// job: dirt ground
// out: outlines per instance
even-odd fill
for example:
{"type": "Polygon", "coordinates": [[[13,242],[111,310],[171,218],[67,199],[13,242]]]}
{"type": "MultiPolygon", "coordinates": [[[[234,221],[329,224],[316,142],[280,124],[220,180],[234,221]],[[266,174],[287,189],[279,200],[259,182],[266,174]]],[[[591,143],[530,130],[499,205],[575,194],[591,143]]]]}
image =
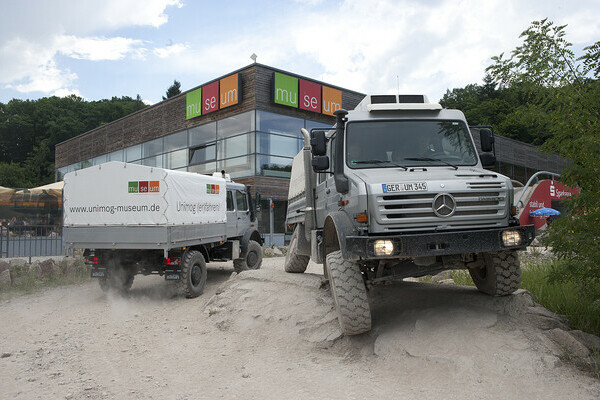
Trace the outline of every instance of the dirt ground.
{"type": "Polygon", "coordinates": [[[526,291],[501,299],[488,298],[472,288],[409,282],[375,288],[370,294],[374,330],[368,334],[349,338],[340,336],[328,286],[321,277],[322,267],[311,264],[308,273],[299,275],[283,273],[283,258],[266,258],[262,270],[245,272],[230,279],[233,269],[231,263],[209,263],[207,290],[196,300],[174,296],[173,285],[156,276],[137,276],[129,297],[103,294],[96,282],[51,290],[0,302],[0,397],[4,399],[397,399],[600,399],[600,383],[561,359],[562,353],[533,322],[531,311],[537,309],[526,291]]]}

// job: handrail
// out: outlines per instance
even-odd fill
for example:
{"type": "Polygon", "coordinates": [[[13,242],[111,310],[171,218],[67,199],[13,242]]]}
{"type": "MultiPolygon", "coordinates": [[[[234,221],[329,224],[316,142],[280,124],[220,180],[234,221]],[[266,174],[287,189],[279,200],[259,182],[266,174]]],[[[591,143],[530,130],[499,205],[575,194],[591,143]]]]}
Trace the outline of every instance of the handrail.
{"type": "Polygon", "coordinates": [[[513,204],[519,208],[519,204],[523,205],[522,200],[523,196],[524,196],[526,191],[529,187],[533,181],[533,180],[538,178],[539,175],[549,175],[555,180],[557,180],[560,176],[560,174],[553,173],[548,171],[539,171],[530,177],[530,178],[524,186],[523,186],[521,194],[518,200],[513,204]]]}

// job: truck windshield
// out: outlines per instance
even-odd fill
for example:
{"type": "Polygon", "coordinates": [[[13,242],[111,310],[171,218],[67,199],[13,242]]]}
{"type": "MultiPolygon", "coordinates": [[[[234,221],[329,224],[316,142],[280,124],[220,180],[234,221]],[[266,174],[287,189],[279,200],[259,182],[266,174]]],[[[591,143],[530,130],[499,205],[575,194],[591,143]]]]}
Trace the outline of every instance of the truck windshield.
{"type": "Polygon", "coordinates": [[[348,122],[346,133],[346,161],[348,166],[352,168],[392,168],[414,166],[471,166],[477,164],[477,156],[472,144],[467,126],[461,121],[419,120],[396,120],[392,121],[380,121],[348,122]]]}

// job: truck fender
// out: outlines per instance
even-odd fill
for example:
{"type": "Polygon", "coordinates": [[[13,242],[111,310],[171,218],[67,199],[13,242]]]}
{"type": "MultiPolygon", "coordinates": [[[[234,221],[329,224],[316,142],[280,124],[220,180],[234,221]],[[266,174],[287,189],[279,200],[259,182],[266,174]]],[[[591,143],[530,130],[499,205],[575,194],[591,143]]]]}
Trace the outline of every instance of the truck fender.
{"type": "Polygon", "coordinates": [[[348,251],[346,240],[346,236],[353,236],[357,234],[357,232],[349,216],[345,212],[337,211],[327,215],[323,228],[323,240],[324,244],[323,249],[323,261],[328,254],[334,251],[341,250],[342,254],[344,260],[357,259],[357,257],[352,255],[352,252],[348,251]]]}
{"type": "Polygon", "coordinates": [[[262,238],[259,232],[254,228],[249,228],[244,234],[240,242],[240,258],[245,257],[248,248],[248,244],[250,240],[256,241],[258,243],[262,246],[263,244],[262,238]]]}

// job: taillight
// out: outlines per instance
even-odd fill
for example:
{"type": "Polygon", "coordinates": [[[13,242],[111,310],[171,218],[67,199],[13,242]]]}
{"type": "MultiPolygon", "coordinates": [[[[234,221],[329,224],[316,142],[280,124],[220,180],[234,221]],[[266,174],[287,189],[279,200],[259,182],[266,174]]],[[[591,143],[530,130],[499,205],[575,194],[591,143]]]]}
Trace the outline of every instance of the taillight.
{"type": "Polygon", "coordinates": [[[165,258],[164,260],[164,264],[167,265],[180,265],[181,263],[181,258],[165,258]]]}
{"type": "Polygon", "coordinates": [[[99,258],[97,257],[86,257],[85,260],[85,264],[90,265],[95,265],[99,264],[99,258]]]}

